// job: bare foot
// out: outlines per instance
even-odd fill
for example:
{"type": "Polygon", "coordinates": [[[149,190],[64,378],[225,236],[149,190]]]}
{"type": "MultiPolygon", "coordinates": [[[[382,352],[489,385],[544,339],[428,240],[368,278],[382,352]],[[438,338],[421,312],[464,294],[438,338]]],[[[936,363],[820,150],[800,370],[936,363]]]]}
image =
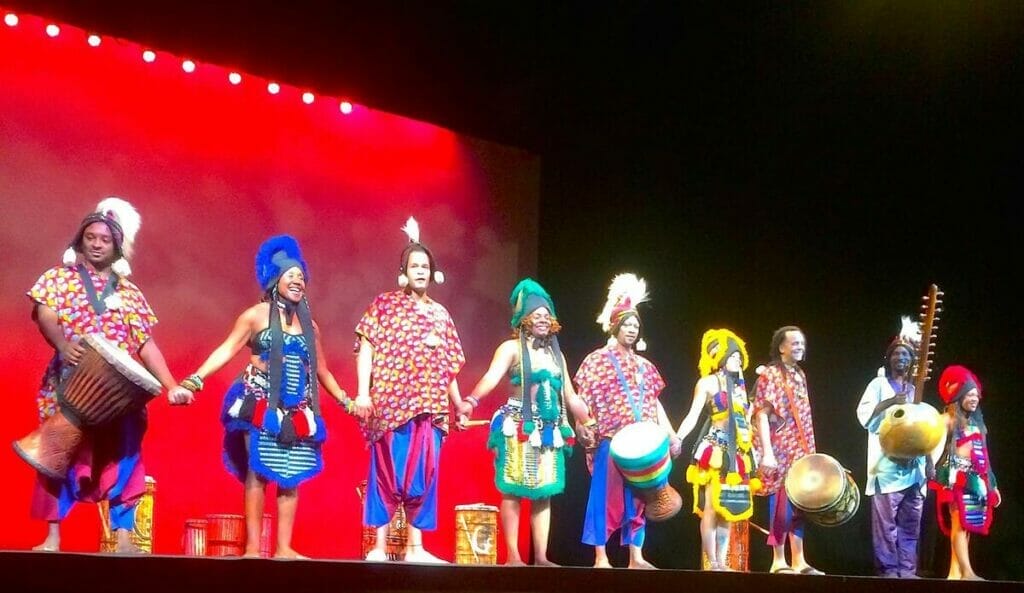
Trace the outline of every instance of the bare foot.
{"type": "Polygon", "coordinates": [[[519,567],[526,566],[525,562],[521,558],[517,558],[513,559],[508,557],[504,565],[510,567],[519,567]]]}
{"type": "Polygon", "coordinates": [[[247,558],[260,558],[261,556],[259,551],[253,551],[247,550],[243,553],[242,557],[247,558]]]}
{"type": "Polygon", "coordinates": [[[603,559],[601,560],[596,560],[594,564],[594,568],[613,568],[608,559],[603,559]]]}
{"type": "Polygon", "coordinates": [[[968,574],[963,575],[962,580],[979,581],[983,581],[986,580],[973,572],[968,574]]]}
{"type": "Polygon", "coordinates": [[[628,567],[630,569],[656,569],[656,567],[645,559],[641,559],[635,560],[630,560],[628,567]]]}
{"type": "Polygon", "coordinates": [[[435,556],[428,552],[421,546],[407,548],[405,560],[407,562],[434,564],[448,564],[448,562],[435,556]]]}
{"type": "Polygon", "coordinates": [[[144,554],[144,551],[133,543],[129,542],[127,543],[118,543],[114,551],[115,554],[124,555],[139,555],[144,554]]]}
{"type": "Polygon", "coordinates": [[[557,567],[561,566],[547,558],[540,558],[535,560],[534,565],[537,566],[557,567]]]}
{"type": "Polygon", "coordinates": [[[278,559],[294,560],[297,559],[308,559],[310,558],[297,552],[293,549],[280,549],[274,554],[273,558],[278,559]]]}
{"type": "Polygon", "coordinates": [[[45,540],[45,541],[37,545],[32,548],[33,551],[52,552],[60,552],[59,542],[55,543],[49,540],[45,540]]]}

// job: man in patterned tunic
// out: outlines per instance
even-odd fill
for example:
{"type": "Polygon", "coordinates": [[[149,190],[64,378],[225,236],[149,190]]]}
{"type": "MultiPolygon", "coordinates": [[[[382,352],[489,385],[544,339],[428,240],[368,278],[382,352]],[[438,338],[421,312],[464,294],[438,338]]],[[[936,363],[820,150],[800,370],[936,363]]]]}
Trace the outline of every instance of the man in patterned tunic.
{"type": "Polygon", "coordinates": [[[411,218],[404,229],[411,239],[400,260],[399,290],[380,294],[369,307],[356,328],[358,392],[354,407],[370,446],[370,464],[363,518],[364,525],[377,528],[376,546],[367,555],[366,560],[385,561],[386,529],[399,504],[404,506],[408,523],[408,536],[405,560],[416,562],[442,562],[423,548],[422,530],[436,530],[438,473],[442,440],[448,430],[449,398],[454,406],[462,403],[456,377],[465,361],[461,343],[449,312],[426,294],[431,282],[442,283],[443,277],[430,251],[420,242],[418,224],[411,218]]]}
{"type": "Polygon", "coordinates": [[[588,455],[592,476],[582,541],[595,547],[595,568],[611,567],[606,550],[606,543],[615,531],[620,530],[621,543],[629,548],[629,568],[655,568],[643,557],[642,550],[646,532],[645,499],[626,482],[610,456],[610,441],[620,429],[636,422],[651,422],[659,425],[671,438],[673,455],[678,455],[681,446],[658,398],[666,384],[655,366],[634,350],[644,348],[639,336],[641,324],[636,306],[647,298],[645,282],[632,274],[622,274],[613,279],[605,309],[597,320],[610,337],[607,344],[591,353],[585,358],[575,377],[578,392],[587,403],[592,419],[581,433],[581,439],[589,441],[591,430],[597,448],[588,455]]]}
{"type": "MultiPolygon", "coordinates": [[[[83,356],[84,347],[79,341],[85,334],[98,334],[131,354],[136,354],[166,389],[174,388],[175,382],[152,335],[157,319],[139,288],[128,279],[130,268],[127,263],[140,219],[129,203],[109,197],[84,219],[64,256],[64,265],[47,270],[27,293],[33,304],[32,318],[55,353],[45,372],[37,398],[40,422],[57,413],[57,388],[83,356]]],[[[145,490],[145,470],[141,457],[141,444],[147,425],[145,408],[124,416],[98,430],[87,431],[64,480],[52,480],[40,474],[33,493],[30,517],[48,522],[47,537],[35,550],[56,551],[60,550],[60,523],[67,515],[76,501],[109,501],[111,524],[117,535],[119,553],[136,551],[130,539],[135,520],[135,507],[145,490]]]]}
{"type": "Polygon", "coordinates": [[[768,542],[773,548],[773,560],[770,573],[824,574],[807,563],[804,555],[803,536],[803,518],[800,512],[791,505],[783,486],[785,476],[794,462],[804,456],[815,453],[815,442],[806,377],[798,363],[804,359],[805,341],[803,332],[797,326],[786,326],[776,330],[772,338],[770,352],[772,362],[760,374],[754,391],[754,444],[763,486],[757,494],[769,496],[770,525],[768,542]],[[786,563],[785,542],[788,535],[793,563],[786,563]]]}

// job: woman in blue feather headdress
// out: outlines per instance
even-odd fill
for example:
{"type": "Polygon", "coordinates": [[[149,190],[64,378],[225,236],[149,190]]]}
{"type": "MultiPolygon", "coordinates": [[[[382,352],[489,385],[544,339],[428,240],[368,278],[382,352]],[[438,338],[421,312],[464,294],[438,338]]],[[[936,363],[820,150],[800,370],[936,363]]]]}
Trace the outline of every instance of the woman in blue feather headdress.
{"type": "Polygon", "coordinates": [[[565,485],[565,459],[571,452],[576,437],[569,421],[566,408],[570,408],[581,424],[589,419],[586,404],[575,393],[565,371],[566,365],[556,335],[560,328],[551,298],[541,285],[529,278],[518,283],[511,295],[513,337],[499,345],[489,369],[460,407],[460,413],[467,415],[507,376],[513,392],[491,420],[488,447],[495,451],[495,483],[502,496],[501,513],[508,552],[507,564],[524,564],[517,547],[521,500],[525,498],[531,500],[531,524],[536,564],[551,565],[547,555],[547,543],[550,524],[550,497],[563,492],[565,485]]]}
{"type": "Polygon", "coordinates": [[[245,485],[246,556],[258,556],[266,487],[269,482],[277,484],[278,526],[276,557],[299,557],[290,544],[298,500],[298,485],[321,472],[323,466],[321,448],[326,437],[316,380],[351,414],[352,403],[325,364],[317,326],[312,320],[306,296],[307,267],[296,240],[287,234],[270,238],[261,245],[256,257],[256,276],[264,298],[240,315],[228,337],[189,378],[176,388],[196,392],[202,389],[203,380],[223,367],[247,344],[251,350],[250,362],[226,394],[221,415],[225,428],[224,459],[226,468],[245,485]]]}

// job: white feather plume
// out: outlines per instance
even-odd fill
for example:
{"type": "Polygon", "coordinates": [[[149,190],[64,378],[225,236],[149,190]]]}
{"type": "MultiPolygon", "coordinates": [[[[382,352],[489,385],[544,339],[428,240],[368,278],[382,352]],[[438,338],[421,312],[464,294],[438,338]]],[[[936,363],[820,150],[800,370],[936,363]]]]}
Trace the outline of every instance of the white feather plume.
{"type": "Polygon", "coordinates": [[[111,212],[124,233],[122,248],[122,254],[127,259],[132,257],[134,240],[141,226],[141,217],[135,208],[125,200],[115,197],[108,197],[98,204],[96,211],[105,215],[111,212]]]}
{"type": "Polygon", "coordinates": [[[408,236],[411,242],[416,243],[420,243],[420,230],[418,222],[416,221],[414,217],[410,216],[401,230],[408,236]]]}
{"type": "Polygon", "coordinates": [[[913,344],[920,344],[922,337],[922,332],[919,323],[909,316],[901,316],[901,327],[900,336],[901,340],[909,342],[913,344]]]}
{"type": "Polygon", "coordinates": [[[609,289],[607,299],[603,309],[596,320],[605,332],[611,331],[611,314],[616,305],[624,299],[629,298],[632,308],[648,299],[648,295],[646,281],[631,273],[623,273],[614,277],[609,289]]]}

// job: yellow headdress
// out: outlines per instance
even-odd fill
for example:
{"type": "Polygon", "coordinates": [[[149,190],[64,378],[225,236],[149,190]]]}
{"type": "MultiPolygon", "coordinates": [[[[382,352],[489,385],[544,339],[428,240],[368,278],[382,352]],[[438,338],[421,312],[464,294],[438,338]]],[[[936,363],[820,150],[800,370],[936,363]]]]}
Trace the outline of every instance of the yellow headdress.
{"type": "Polygon", "coordinates": [[[717,372],[726,359],[735,351],[740,352],[742,363],[742,369],[747,369],[749,358],[746,350],[744,341],[729,329],[721,328],[719,329],[710,329],[703,334],[701,345],[701,357],[698,364],[701,376],[707,376],[717,372]]]}

